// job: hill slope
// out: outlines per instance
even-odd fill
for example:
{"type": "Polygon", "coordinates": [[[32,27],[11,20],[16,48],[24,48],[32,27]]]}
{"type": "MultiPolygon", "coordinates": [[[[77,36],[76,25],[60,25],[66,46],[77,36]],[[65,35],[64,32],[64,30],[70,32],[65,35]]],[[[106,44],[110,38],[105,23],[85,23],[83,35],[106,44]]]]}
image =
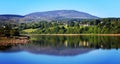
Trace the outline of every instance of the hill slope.
{"type": "Polygon", "coordinates": [[[6,15],[0,15],[0,21],[9,21],[16,22],[21,21],[19,20],[25,16],[17,15],[8,14],[6,15]]]}
{"type": "Polygon", "coordinates": [[[98,17],[91,15],[87,13],[77,11],[73,10],[57,10],[55,11],[40,12],[37,12],[26,15],[25,15],[24,19],[27,20],[54,20],[63,19],[67,19],[65,18],[69,19],[73,18],[74,19],[94,19],[98,18],[98,17]]]}
{"type": "Polygon", "coordinates": [[[36,21],[45,20],[49,21],[54,20],[69,19],[97,19],[98,17],[91,15],[87,13],[77,11],[73,10],[54,10],[56,11],[51,11],[41,12],[37,12],[25,15],[26,16],[16,15],[0,15],[0,21],[15,21],[19,22],[20,21],[24,22],[27,21],[25,22],[36,21]]]}

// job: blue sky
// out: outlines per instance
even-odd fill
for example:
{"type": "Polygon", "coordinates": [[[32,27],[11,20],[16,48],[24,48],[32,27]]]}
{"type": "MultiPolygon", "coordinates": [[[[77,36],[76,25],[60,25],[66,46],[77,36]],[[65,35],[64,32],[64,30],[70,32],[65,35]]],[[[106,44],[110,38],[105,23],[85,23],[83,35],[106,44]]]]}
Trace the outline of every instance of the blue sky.
{"type": "Polygon", "coordinates": [[[48,11],[55,10],[75,10],[89,13],[96,16],[101,17],[120,17],[120,0],[0,0],[0,14],[18,14],[23,15],[28,14],[34,12],[48,11]]]}

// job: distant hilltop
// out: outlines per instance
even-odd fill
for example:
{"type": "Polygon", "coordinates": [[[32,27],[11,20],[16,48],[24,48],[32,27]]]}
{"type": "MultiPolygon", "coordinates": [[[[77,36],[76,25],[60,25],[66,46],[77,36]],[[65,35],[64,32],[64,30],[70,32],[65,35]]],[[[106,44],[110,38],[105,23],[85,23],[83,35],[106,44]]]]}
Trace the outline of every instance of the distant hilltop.
{"type": "Polygon", "coordinates": [[[49,21],[53,20],[68,19],[96,19],[100,17],[94,16],[93,15],[83,12],[81,12],[73,10],[54,10],[56,11],[52,11],[40,12],[36,12],[25,15],[24,16],[20,15],[14,15],[10,14],[0,15],[0,21],[28,21],[26,22],[33,21],[37,21],[44,20],[49,21]]]}

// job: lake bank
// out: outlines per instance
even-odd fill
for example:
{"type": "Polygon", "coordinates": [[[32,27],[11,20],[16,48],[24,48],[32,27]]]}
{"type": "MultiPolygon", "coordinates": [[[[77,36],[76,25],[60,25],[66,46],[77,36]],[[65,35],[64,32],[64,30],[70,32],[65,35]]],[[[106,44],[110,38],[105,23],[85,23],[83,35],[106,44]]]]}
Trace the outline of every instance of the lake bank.
{"type": "Polygon", "coordinates": [[[2,37],[1,35],[0,40],[0,46],[15,45],[16,44],[25,44],[29,42],[29,36],[20,36],[8,37],[4,37],[6,36],[2,37]]]}
{"type": "Polygon", "coordinates": [[[55,36],[120,36],[120,34],[21,34],[24,35],[42,35],[55,36]]]}
{"type": "Polygon", "coordinates": [[[3,40],[0,40],[0,46],[5,46],[10,45],[21,44],[25,44],[29,42],[29,40],[25,39],[24,40],[16,39],[7,39],[3,40]]]}

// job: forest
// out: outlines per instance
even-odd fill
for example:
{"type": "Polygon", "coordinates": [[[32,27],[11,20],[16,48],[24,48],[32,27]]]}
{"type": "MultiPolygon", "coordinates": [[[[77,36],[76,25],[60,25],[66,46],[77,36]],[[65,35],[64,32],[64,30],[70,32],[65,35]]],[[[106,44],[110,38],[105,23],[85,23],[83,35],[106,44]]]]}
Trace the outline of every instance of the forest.
{"type": "Polygon", "coordinates": [[[20,23],[19,21],[19,23],[15,23],[7,21],[6,22],[4,21],[0,21],[0,36],[8,36],[6,37],[19,36],[21,34],[119,34],[120,32],[120,18],[102,18],[100,19],[76,19],[64,20],[56,21],[58,20],[48,21],[50,22],[46,21],[37,21],[22,23],[24,22],[20,23]]]}
{"type": "Polygon", "coordinates": [[[18,27],[19,27],[19,29],[20,33],[25,34],[116,34],[120,33],[120,18],[103,18],[99,19],[84,19],[80,20],[82,19],[76,19],[66,20],[62,21],[64,20],[58,21],[54,21],[56,20],[48,22],[46,21],[39,21],[35,22],[35,21],[28,23],[20,23],[18,27]]]}

